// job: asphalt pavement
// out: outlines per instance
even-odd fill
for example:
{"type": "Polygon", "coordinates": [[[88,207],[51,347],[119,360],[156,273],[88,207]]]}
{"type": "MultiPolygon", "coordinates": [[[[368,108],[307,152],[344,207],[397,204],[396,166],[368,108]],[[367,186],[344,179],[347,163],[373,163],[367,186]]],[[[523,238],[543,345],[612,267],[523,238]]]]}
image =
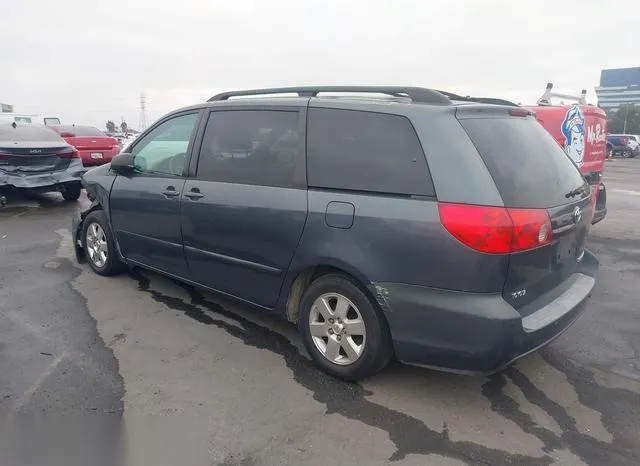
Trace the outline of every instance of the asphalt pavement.
{"type": "Polygon", "coordinates": [[[100,277],[75,262],[69,227],[78,203],[66,203],[56,194],[14,199],[0,213],[0,465],[27,465],[34,456],[46,457],[49,464],[200,465],[477,465],[640,465],[640,172],[640,159],[607,161],[605,176],[609,211],[607,218],[592,229],[589,246],[602,261],[597,284],[587,309],[575,325],[552,344],[503,373],[488,378],[450,375],[396,364],[358,385],[335,380],[318,371],[308,358],[293,326],[151,273],[136,270],[114,278],[100,277]]]}

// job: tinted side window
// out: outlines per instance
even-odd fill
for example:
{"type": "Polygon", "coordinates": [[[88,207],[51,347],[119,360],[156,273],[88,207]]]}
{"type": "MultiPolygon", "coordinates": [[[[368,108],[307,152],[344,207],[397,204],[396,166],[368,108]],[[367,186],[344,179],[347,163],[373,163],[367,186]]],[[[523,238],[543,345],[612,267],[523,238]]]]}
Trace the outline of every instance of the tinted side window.
{"type": "Polygon", "coordinates": [[[396,115],[346,110],[312,108],[309,112],[308,124],[307,159],[308,186],[328,188],[397,194],[434,195],[434,190],[424,154],[414,128],[406,117],[396,115]]]}
{"type": "Polygon", "coordinates": [[[198,117],[198,113],[194,113],[175,117],[160,124],[138,141],[133,148],[132,153],[136,170],[145,173],[157,173],[175,175],[182,175],[185,164],[188,158],[187,150],[198,117]]]}
{"type": "Polygon", "coordinates": [[[198,163],[197,175],[199,179],[232,183],[287,187],[294,187],[294,175],[296,164],[300,162],[298,134],[298,111],[236,110],[211,112],[206,128],[198,163]]]}

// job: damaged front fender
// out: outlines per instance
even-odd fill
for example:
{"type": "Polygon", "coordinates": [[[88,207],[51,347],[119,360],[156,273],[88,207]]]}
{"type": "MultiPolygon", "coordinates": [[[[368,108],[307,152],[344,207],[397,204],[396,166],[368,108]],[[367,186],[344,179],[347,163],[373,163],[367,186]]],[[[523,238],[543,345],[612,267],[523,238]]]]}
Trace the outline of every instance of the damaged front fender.
{"type": "Polygon", "coordinates": [[[72,238],[76,260],[80,263],[86,262],[86,258],[82,238],[82,232],[84,225],[84,220],[89,213],[93,211],[101,208],[99,202],[94,201],[88,209],[76,213],[72,219],[72,226],[71,230],[72,234],[72,238]]]}

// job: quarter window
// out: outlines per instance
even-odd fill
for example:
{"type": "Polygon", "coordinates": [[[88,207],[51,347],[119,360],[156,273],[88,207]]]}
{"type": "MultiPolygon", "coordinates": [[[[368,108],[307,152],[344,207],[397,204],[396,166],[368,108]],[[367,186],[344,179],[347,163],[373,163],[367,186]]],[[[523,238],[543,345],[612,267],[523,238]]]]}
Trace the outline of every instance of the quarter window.
{"type": "Polygon", "coordinates": [[[309,110],[307,152],[308,156],[307,165],[309,186],[324,188],[393,194],[434,196],[434,190],[424,154],[416,133],[409,120],[405,116],[358,111],[318,108],[313,108],[309,110]]]}

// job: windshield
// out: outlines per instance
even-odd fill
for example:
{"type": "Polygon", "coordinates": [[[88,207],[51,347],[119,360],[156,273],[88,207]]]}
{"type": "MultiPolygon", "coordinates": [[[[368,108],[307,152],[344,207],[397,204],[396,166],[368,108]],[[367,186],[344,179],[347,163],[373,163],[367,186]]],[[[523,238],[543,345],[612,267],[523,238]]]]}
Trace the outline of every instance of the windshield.
{"type": "Polygon", "coordinates": [[[568,203],[568,194],[584,186],[585,181],[575,164],[547,131],[532,118],[477,118],[460,120],[462,125],[472,140],[490,172],[507,207],[522,208],[547,208],[568,203]]]}

